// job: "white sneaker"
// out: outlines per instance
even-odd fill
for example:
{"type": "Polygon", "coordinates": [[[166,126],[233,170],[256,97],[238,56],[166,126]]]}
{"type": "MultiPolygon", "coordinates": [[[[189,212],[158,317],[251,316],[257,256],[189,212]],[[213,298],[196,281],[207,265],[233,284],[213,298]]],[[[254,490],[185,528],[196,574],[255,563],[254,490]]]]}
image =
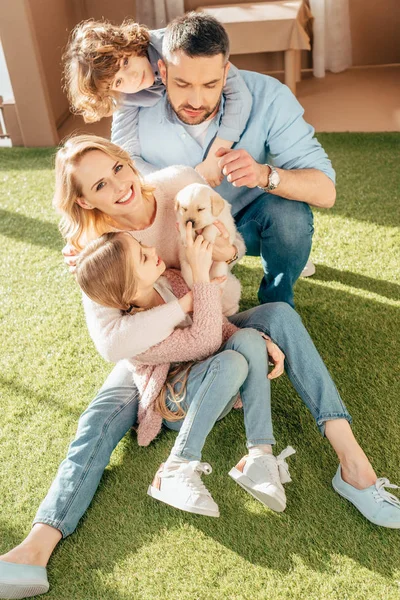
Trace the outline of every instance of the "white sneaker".
{"type": "Polygon", "coordinates": [[[212,470],[211,466],[207,463],[203,463],[199,461],[192,461],[181,464],[177,469],[165,469],[165,465],[161,464],[147,493],[152,497],[158,500],[181,510],[202,515],[214,517],[219,517],[219,510],[218,506],[214,501],[210,493],[201,480],[201,473],[210,474],[212,470]]]}
{"type": "Polygon", "coordinates": [[[300,275],[302,277],[309,277],[315,274],[316,270],[316,268],[314,264],[311,260],[308,260],[305,266],[300,275]]]}
{"type": "Polygon", "coordinates": [[[262,503],[277,512],[283,512],[286,507],[286,498],[284,489],[282,484],[291,481],[288,466],[284,459],[296,452],[290,445],[281,454],[276,457],[271,454],[267,454],[253,458],[249,456],[244,456],[234,468],[228,473],[237,483],[262,503]]]}

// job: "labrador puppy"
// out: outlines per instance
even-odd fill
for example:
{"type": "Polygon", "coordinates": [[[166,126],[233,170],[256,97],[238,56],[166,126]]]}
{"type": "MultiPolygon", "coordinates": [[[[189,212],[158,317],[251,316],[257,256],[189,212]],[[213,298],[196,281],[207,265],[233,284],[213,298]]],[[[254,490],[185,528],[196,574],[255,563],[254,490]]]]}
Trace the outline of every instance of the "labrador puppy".
{"type": "MultiPolygon", "coordinates": [[[[230,204],[206,184],[192,183],[180,190],[175,198],[175,208],[181,241],[180,256],[181,273],[187,284],[191,289],[193,284],[191,268],[187,262],[185,254],[186,232],[187,222],[192,221],[194,239],[200,232],[207,241],[214,243],[216,238],[221,234],[213,222],[218,219],[227,228],[230,243],[233,244],[237,236],[236,227],[231,212],[230,204]]],[[[240,282],[230,271],[228,264],[223,261],[214,261],[210,271],[210,279],[222,276],[227,276],[227,280],[223,285],[222,303],[223,313],[226,317],[238,312],[241,289],[240,282]]]]}

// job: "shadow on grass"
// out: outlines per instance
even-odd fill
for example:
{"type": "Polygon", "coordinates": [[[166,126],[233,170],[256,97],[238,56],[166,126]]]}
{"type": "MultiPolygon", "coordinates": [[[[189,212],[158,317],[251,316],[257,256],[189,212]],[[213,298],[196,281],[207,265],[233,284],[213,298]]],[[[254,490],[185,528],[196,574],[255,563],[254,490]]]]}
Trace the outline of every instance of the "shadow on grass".
{"type": "Polygon", "coordinates": [[[36,218],[29,217],[22,214],[0,209],[0,234],[17,240],[43,247],[44,246],[60,252],[63,246],[63,241],[57,226],[53,223],[42,221],[36,218]]]}
{"type": "Polygon", "coordinates": [[[393,300],[400,300],[400,285],[382,280],[378,280],[359,274],[336,269],[323,265],[316,265],[316,272],[312,279],[323,281],[336,281],[355,288],[365,290],[393,300]]]}
{"type": "MultiPolygon", "coordinates": [[[[51,584],[57,590],[57,577],[64,578],[71,561],[79,561],[81,575],[80,585],[85,586],[95,568],[111,574],[116,562],[120,562],[152,544],[162,543],[162,531],[177,530],[187,536],[187,527],[197,530],[251,563],[285,574],[289,574],[298,559],[311,570],[334,576],[337,572],[335,557],[344,556],[390,580],[399,566],[398,532],[374,526],[363,518],[353,506],[333,491],[331,481],[337,466],[337,460],[327,441],[321,438],[310,415],[286,379],[273,382],[273,418],[279,451],[289,443],[297,449],[297,455],[289,460],[293,482],[287,485],[288,509],[281,515],[266,510],[229,479],[227,472],[246,451],[242,412],[234,411],[214,427],[207,441],[203,457],[213,465],[214,471],[205,483],[220,506],[220,519],[205,518],[177,511],[146,496],[147,487],[161,461],[165,459],[173,443],[174,434],[167,432],[148,448],[137,448],[135,438],[124,438],[121,462],[106,471],[92,505],[80,525],[78,534],[59,547],[54,558],[55,577],[51,584]]],[[[399,331],[398,308],[343,292],[319,287],[317,292],[308,281],[300,281],[297,296],[298,307],[317,333],[317,346],[325,358],[350,412],[355,420],[355,432],[380,476],[396,477],[400,456],[397,443],[400,408],[396,402],[398,383],[392,364],[392,351],[398,343],[395,338],[393,347],[393,331],[399,331]]],[[[191,565],[185,558],[179,568],[191,578],[191,565]]],[[[158,577],[163,576],[158,567],[158,577]]]]}
{"type": "Polygon", "coordinates": [[[56,151],[56,148],[32,148],[12,147],[14,148],[0,149],[0,171],[19,171],[32,170],[36,171],[54,169],[54,159],[56,151]]]}
{"type": "Polygon", "coordinates": [[[36,410],[38,405],[42,404],[51,406],[54,411],[55,406],[61,415],[70,415],[77,420],[82,412],[82,407],[76,407],[74,408],[67,404],[63,398],[59,398],[52,393],[52,389],[50,388],[48,393],[38,393],[25,385],[13,379],[6,378],[0,375],[0,391],[3,389],[5,393],[10,392],[14,392],[17,398],[25,399],[19,411],[15,413],[15,416],[20,417],[22,421],[29,417],[29,411],[36,410]],[[31,406],[26,403],[25,400],[32,400],[33,402],[31,406]]]}

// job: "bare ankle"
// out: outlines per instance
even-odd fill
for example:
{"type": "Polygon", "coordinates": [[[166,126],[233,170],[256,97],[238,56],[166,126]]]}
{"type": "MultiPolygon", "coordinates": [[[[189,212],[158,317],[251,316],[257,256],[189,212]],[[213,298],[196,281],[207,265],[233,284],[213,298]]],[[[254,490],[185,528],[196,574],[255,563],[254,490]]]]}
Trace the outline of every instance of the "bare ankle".
{"type": "Polygon", "coordinates": [[[28,542],[24,541],[19,545],[0,557],[0,560],[20,564],[26,564],[38,566],[46,566],[49,559],[42,555],[39,549],[34,547],[28,542]]]}
{"type": "Polygon", "coordinates": [[[365,489],[376,483],[377,477],[372,467],[369,462],[365,465],[351,464],[345,462],[341,462],[341,475],[343,480],[357,489],[365,489]]]}

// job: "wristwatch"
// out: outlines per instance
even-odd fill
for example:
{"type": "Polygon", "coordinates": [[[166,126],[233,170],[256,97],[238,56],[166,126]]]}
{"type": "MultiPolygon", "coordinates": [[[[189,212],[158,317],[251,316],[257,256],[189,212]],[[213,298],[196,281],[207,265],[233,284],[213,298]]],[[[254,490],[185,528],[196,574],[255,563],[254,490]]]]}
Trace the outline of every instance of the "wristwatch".
{"type": "Polygon", "coordinates": [[[270,172],[268,178],[268,185],[264,187],[262,186],[256,186],[258,187],[264,191],[267,192],[271,191],[276,189],[280,183],[280,177],[276,169],[271,165],[266,163],[265,166],[267,166],[270,168],[270,172]]]}
{"type": "Polygon", "coordinates": [[[236,246],[234,246],[235,250],[235,253],[232,258],[229,259],[225,261],[228,265],[237,260],[238,258],[238,250],[236,246]]]}

